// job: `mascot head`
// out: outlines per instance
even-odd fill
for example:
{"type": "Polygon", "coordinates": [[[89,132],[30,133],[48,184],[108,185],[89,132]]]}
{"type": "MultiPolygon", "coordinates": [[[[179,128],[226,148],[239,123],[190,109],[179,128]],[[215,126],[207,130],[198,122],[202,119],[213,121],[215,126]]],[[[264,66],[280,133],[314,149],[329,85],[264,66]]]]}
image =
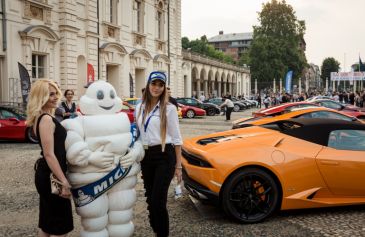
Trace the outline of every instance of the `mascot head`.
{"type": "Polygon", "coordinates": [[[122,102],[120,98],[116,94],[114,87],[109,83],[105,81],[99,80],[90,85],[86,91],[85,95],[82,96],[80,100],[80,109],[82,113],[86,115],[105,114],[112,114],[116,113],[120,111],[122,107],[122,102]]]}

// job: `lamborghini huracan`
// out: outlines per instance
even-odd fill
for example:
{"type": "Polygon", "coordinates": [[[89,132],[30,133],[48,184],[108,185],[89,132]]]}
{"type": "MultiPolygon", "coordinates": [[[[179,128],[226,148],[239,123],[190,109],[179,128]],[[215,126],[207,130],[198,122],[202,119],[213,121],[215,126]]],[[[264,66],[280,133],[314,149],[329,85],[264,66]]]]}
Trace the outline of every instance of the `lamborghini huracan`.
{"type": "Polygon", "coordinates": [[[185,140],[183,146],[183,177],[185,186],[191,195],[202,201],[220,205],[228,215],[242,223],[256,223],[264,220],[279,210],[325,207],[346,205],[365,204],[365,124],[333,119],[297,118],[277,121],[267,124],[226,131],[197,137],[185,140]]]}

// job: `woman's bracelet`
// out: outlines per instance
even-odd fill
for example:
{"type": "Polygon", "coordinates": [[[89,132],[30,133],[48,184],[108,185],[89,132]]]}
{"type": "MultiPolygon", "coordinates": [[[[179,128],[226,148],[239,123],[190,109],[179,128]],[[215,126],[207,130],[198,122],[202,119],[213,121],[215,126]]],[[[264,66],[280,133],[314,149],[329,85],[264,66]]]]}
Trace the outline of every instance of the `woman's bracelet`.
{"type": "Polygon", "coordinates": [[[174,168],[178,169],[182,169],[182,166],[177,166],[174,168]]]}

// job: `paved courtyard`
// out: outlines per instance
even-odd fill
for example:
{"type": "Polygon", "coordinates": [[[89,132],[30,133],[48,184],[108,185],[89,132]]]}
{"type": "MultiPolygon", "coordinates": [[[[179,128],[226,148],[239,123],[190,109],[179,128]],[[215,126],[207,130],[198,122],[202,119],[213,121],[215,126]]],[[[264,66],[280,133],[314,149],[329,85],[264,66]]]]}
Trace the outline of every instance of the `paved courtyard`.
{"type": "MultiPolygon", "coordinates": [[[[177,200],[173,199],[173,185],[171,185],[169,192],[168,206],[170,215],[170,222],[171,236],[304,236],[365,236],[365,206],[347,207],[281,212],[277,215],[262,223],[250,225],[244,225],[238,224],[228,219],[219,208],[204,205],[189,197],[184,189],[184,196],[177,200]]],[[[23,143],[0,142],[0,236],[36,236],[38,213],[38,199],[33,182],[33,165],[39,154],[38,145],[23,143]]],[[[193,119],[182,119],[181,124],[181,130],[184,138],[230,129],[231,124],[225,121],[225,116],[210,117],[193,119]]],[[[135,209],[135,236],[154,236],[149,226],[143,189],[140,178],[137,187],[138,200],[135,209]]],[[[80,220],[75,213],[75,230],[69,235],[73,237],[79,236],[80,226],[80,220]]],[[[251,115],[252,110],[232,114],[233,119],[251,115]]]]}

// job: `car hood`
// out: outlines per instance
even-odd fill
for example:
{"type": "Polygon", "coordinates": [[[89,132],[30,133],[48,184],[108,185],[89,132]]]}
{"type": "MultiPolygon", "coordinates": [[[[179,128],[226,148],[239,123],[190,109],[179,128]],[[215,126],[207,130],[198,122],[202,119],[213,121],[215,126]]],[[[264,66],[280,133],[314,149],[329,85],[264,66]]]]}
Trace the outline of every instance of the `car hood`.
{"type": "Polygon", "coordinates": [[[188,150],[194,153],[203,153],[210,152],[208,153],[221,152],[227,150],[238,149],[242,150],[242,146],[246,144],[246,145],[259,144],[267,146],[274,146],[283,139],[284,135],[274,130],[268,129],[258,126],[249,127],[240,129],[226,131],[188,139],[185,140],[183,147],[188,150]]]}
{"type": "Polygon", "coordinates": [[[217,108],[218,106],[216,104],[204,102],[203,104],[202,102],[203,106],[208,107],[208,106],[211,107],[212,106],[217,108]]]}

